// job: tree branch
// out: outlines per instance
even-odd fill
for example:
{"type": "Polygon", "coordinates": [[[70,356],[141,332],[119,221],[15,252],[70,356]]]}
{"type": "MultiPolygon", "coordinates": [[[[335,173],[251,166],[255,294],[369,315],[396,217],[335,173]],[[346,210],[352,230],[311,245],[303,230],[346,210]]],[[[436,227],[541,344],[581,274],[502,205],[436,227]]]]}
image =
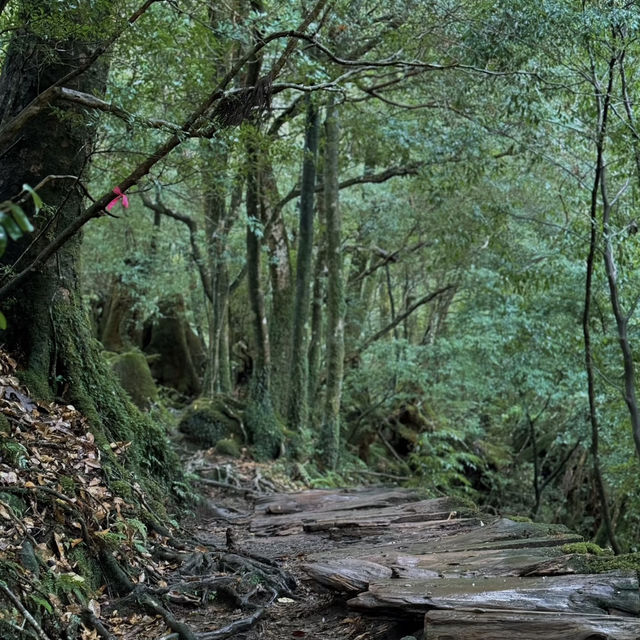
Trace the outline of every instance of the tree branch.
{"type": "Polygon", "coordinates": [[[395,262],[401,253],[412,253],[421,249],[427,246],[431,246],[431,243],[422,240],[411,247],[402,247],[383,256],[382,259],[363,272],[359,274],[350,281],[351,284],[358,282],[391,262],[395,262]]]}
{"type": "Polygon", "coordinates": [[[197,223],[191,217],[175,212],[159,201],[153,203],[144,192],[142,198],[144,204],[148,209],[181,222],[188,226],[192,258],[197,267],[201,281],[205,294],[211,303],[213,301],[213,294],[210,275],[207,271],[204,259],[197,242],[197,223]]]}
{"type": "MultiPolygon", "coordinates": [[[[403,166],[395,166],[388,168],[381,172],[374,174],[367,174],[357,177],[345,180],[339,183],[339,189],[343,189],[357,184],[382,183],[394,177],[402,177],[412,175],[417,175],[424,163],[415,163],[403,166]]],[[[276,206],[276,209],[280,209],[289,202],[300,196],[300,190],[296,185],[288,194],[284,196],[276,206]]],[[[315,192],[320,192],[324,190],[322,183],[315,186],[315,192]]]]}
{"type": "Polygon", "coordinates": [[[405,319],[410,316],[413,312],[422,306],[430,302],[437,297],[453,289],[454,285],[447,285],[421,298],[415,302],[402,313],[397,316],[383,328],[368,338],[364,340],[357,350],[346,359],[350,361],[357,358],[359,354],[366,350],[369,346],[392,330],[405,319]]]}
{"type": "MultiPolygon", "coordinates": [[[[248,61],[254,58],[257,53],[272,41],[285,38],[300,38],[300,32],[290,30],[275,32],[264,38],[242,57],[236,63],[220,81],[216,87],[176,132],[133,170],[118,186],[123,193],[150,172],[152,168],[187,138],[193,135],[201,122],[205,126],[197,134],[212,138],[222,126],[207,119],[203,122],[215,104],[225,95],[224,90],[248,61]]],[[[113,198],[113,191],[108,191],[76,218],[48,245],[42,249],[32,262],[0,288],[0,299],[4,298],[17,286],[24,281],[33,270],[41,266],[77,233],[91,219],[103,215],[105,208],[113,198]]],[[[268,76],[273,77],[270,71],[268,76]]]]}
{"type": "MultiPolygon", "coordinates": [[[[56,89],[62,87],[91,67],[96,61],[101,56],[115,43],[122,33],[123,29],[117,29],[112,36],[94,50],[92,54],[88,56],[85,62],[71,71],[48,87],[4,126],[0,130],[0,146],[9,141],[29,121],[52,103],[56,89]]],[[[147,0],[127,19],[128,25],[132,25],[155,3],[164,0],[147,0]]],[[[6,5],[9,0],[0,0],[6,5]]]]}

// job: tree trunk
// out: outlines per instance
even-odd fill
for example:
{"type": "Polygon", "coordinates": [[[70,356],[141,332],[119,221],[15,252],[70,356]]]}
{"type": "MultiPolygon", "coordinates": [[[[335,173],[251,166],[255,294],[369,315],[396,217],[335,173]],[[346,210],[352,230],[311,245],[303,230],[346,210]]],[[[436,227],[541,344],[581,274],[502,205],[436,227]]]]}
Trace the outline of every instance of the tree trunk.
{"type": "MultiPolygon", "coordinates": [[[[40,268],[31,273],[11,298],[1,301],[10,326],[3,337],[4,346],[19,358],[23,368],[22,377],[33,393],[43,399],[58,397],[85,412],[100,447],[109,451],[109,442],[117,440],[132,441],[130,461],[138,465],[145,460],[153,471],[167,475],[175,468],[161,428],[144,419],[127,399],[101,358],[98,344],[91,335],[89,320],[82,303],[79,277],[81,236],[77,234],[40,268]]],[[[50,110],[45,110],[23,127],[9,149],[0,149],[0,200],[16,195],[24,183],[34,186],[48,175],[73,175],[85,181],[94,137],[95,123],[78,111],[68,118],[61,118],[50,110]]],[[[27,19],[8,50],[0,78],[0,123],[5,122],[25,107],[42,91],[79,66],[91,52],[90,45],[76,40],[44,39],[30,31],[27,19]]],[[[34,220],[36,230],[33,236],[11,246],[3,258],[3,264],[23,268],[60,230],[65,228],[84,211],[81,193],[74,179],[51,181],[40,193],[47,206],[34,220]]],[[[84,23],[90,15],[92,24],[100,24],[105,16],[89,2],[76,3],[76,10],[57,2],[41,2],[42,15],[51,19],[57,33],[68,21],[84,23]]],[[[92,94],[103,92],[108,70],[105,61],[99,61],[68,84],[69,88],[92,94]]],[[[23,3],[21,9],[27,16],[31,3],[23,3]]],[[[47,30],[40,20],[37,28],[47,30]]]]}
{"type": "Polygon", "coordinates": [[[295,290],[291,263],[289,241],[281,209],[278,205],[280,199],[276,180],[270,158],[265,154],[261,171],[261,201],[262,221],[268,231],[265,238],[269,253],[269,270],[271,286],[270,340],[272,347],[272,367],[271,376],[273,405],[280,415],[287,415],[287,388],[289,381],[292,351],[292,315],[295,290]]]}
{"type": "Polygon", "coordinates": [[[599,452],[599,423],[597,410],[593,358],[591,342],[590,320],[592,297],[592,286],[598,237],[597,226],[598,195],[604,162],[603,157],[604,144],[612,92],[615,57],[609,65],[608,85],[604,98],[594,69],[592,69],[592,80],[598,119],[596,146],[596,166],[589,213],[590,229],[590,240],[585,281],[585,298],[582,321],[585,359],[585,369],[587,374],[589,409],[589,415],[591,427],[591,451],[594,477],[598,492],[604,525],[613,549],[617,554],[621,551],[612,526],[608,498],[600,463],[599,452]]]}
{"type": "Polygon", "coordinates": [[[340,436],[340,406],[344,361],[344,285],[342,277],[341,226],[341,214],[339,206],[338,170],[339,142],[340,133],[335,104],[332,99],[327,108],[326,123],[325,170],[325,210],[327,225],[327,262],[328,270],[327,293],[327,378],[324,417],[321,432],[320,448],[322,461],[327,468],[335,468],[338,460],[340,436]]]}
{"type": "Polygon", "coordinates": [[[309,97],[308,106],[302,176],[298,246],[296,272],[296,293],[293,316],[293,334],[287,418],[289,427],[304,435],[308,425],[308,369],[306,332],[309,308],[309,295],[313,249],[314,197],[315,188],[319,123],[318,111],[309,97]]]}
{"type": "Polygon", "coordinates": [[[249,143],[249,168],[247,180],[247,194],[246,198],[247,220],[246,234],[248,278],[248,292],[253,324],[256,347],[256,356],[250,384],[249,398],[245,418],[253,443],[255,456],[259,459],[275,457],[280,447],[279,431],[271,396],[270,384],[271,368],[271,352],[268,326],[260,275],[260,256],[261,246],[258,226],[259,170],[257,153],[253,143],[249,143]]]}
{"type": "MultiPolygon", "coordinates": [[[[258,145],[255,139],[260,133],[256,130],[254,136],[247,143],[248,170],[247,174],[246,201],[247,224],[246,233],[248,295],[253,318],[254,335],[256,344],[256,357],[251,377],[249,395],[245,416],[245,421],[254,445],[254,456],[258,459],[274,458],[279,452],[281,444],[281,434],[274,410],[271,393],[271,347],[269,337],[269,330],[261,282],[260,256],[261,250],[260,208],[261,180],[262,175],[258,145]]],[[[258,81],[262,58],[258,57],[250,62],[247,77],[247,86],[253,86],[258,81]]],[[[262,10],[262,3],[257,0],[251,3],[255,10],[262,10]]],[[[253,37],[260,38],[257,32],[253,37]]]]}

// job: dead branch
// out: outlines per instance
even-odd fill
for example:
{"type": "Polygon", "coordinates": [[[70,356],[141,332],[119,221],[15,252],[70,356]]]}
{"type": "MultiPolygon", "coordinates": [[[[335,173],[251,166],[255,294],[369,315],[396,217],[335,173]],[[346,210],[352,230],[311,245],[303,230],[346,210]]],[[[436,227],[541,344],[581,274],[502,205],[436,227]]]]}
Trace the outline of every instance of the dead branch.
{"type": "Polygon", "coordinates": [[[33,617],[23,605],[19,598],[12,592],[4,581],[0,580],[0,589],[9,599],[33,629],[41,640],[50,640],[49,636],[44,631],[37,621],[33,617]]]}

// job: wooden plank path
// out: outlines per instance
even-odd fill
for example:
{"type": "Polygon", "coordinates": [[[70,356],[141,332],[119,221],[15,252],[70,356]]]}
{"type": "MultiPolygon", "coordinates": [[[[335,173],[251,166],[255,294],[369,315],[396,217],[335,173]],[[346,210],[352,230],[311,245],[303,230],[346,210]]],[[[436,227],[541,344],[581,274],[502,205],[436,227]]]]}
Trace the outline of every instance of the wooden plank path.
{"type": "Polygon", "coordinates": [[[559,638],[566,640],[640,640],[640,590],[636,571],[615,571],[598,574],[580,573],[584,558],[561,552],[562,545],[583,540],[562,526],[523,522],[478,513],[473,509],[448,498],[426,499],[418,491],[406,489],[365,489],[357,490],[316,490],[259,497],[249,529],[257,537],[291,537],[292,545],[301,536],[314,536],[333,541],[328,550],[307,555],[303,569],[319,588],[330,589],[344,599],[348,607],[367,614],[424,621],[425,640],[453,640],[559,638]]]}

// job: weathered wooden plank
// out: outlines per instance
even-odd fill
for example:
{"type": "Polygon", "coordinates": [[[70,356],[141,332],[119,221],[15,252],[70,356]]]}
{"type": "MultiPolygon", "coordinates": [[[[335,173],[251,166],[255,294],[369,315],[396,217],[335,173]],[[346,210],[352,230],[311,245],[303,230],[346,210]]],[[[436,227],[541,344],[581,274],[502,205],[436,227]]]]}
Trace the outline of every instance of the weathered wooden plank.
{"type": "Polygon", "coordinates": [[[454,552],[418,555],[394,554],[377,554],[373,553],[360,557],[350,557],[309,564],[304,567],[310,576],[327,586],[342,590],[345,582],[355,585],[368,585],[371,576],[366,569],[370,566],[385,567],[392,575],[386,576],[404,580],[415,579],[427,579],[441,577],[528,576],[578,574],[579,560],[574,555],[564,555],[558,547],[526,549],[454,552]],[[321,578],[328,574],[332,575],[332,581],[327,582],[321,578]]]}
{"type": "Polygon", "coordinates": [[[419,580],[404,581],[396,579],[377,581],[369,585],[369,589],[347,602],[352,608],[417,614],[432,609],[513,609],[535,611],[559,611],[592,614],[609,614],[613,612],[636,616],[640,615],[640,595],[636,571],[620,571],[603,574],[521,578],[463,578],[419,580]]]}
{"type": "MultiPolygon", "coordinates": [[[[447,500],[435,499],[417,501],[409,503],[382,507],[363,507],[353,510],[319,508],[308,511],[297,511],[290,504],[281,507],[288,509],[288,513],[278,514],[270,512],[253,518],[250,525],[253,532],[264,535],[276,534],[281,529],[291,530],[292,526],[303,525],[306,531],[323,531],[331,529],[363,526],[378,527],[452,519],[459,515],[455,509],[442,510],[443,506],[454,507],[454,502],[447,500]]],[[[475,521],[479,526],[480,520],[475,521]]]]}
{"type": "MultiPolygon", "coordinates": [[[[309,490],[287,494],[275,494],[259,497],[256,501],[255,512],[266,514],[280,514],[304,511],[319,511],[350,510],[385,507],[410,502],[421,501],[424,497],[424,493],[414,489],[394,488],[390,489],[372,488],[361,489],[325,490],[321,489],[309,490]]],[[[454,501],[448,498],[438,498],[440,511],[446,511],[454,501]]]]}
{"type": "MultiPolygon", "coordinates": [[[[528,548],[478,550],[455,552],[446,552],[418,555],[398,554],[381,563],[392,569],[396,578],[409,578],[430,577],[434,572],[443,577],[521,576],[558,575],[578,573],[580,564],[574,555],[564,555],[559,547],[536,547],[528,548]]],[[[380,561],[369,556],[368,561],[380,561]]]]}
{"type": "Polygon", "coordinates": [[[530,640],[534,638],[572,640],[638,640],[640,636],[640,620],[626,617],[574,614],[547,612],[507,611],[494,610],[488,611],[434,610],[428,612],[425,617],[425,640],[530,640]]]}
{"type": "Polygon", "coordinates": [[[537,523],[521,523],[502,518],[484,526],[469,528],[460,533],[455,532],[455,527],[441,533],[450,535],[433,536],[434,531],[425,526],[413,532],[411,536],[399,536],[394,540],[385,544],[371,545],[360,545],[358,549],[337,549],[312,555],[309,559],[313,561],[330,561],[349,556],[358,557],[365,557],[381,564],[388,565],[384,557],[395,557],[399,554],[407,555],[416,555],[470,551],[537,548],[542,547],[558,547],[565,544],[582,541],[582,537],[569,531],[561,525],[545,525],[537,523]]]}
{"type": "Polygon", "coordinates": [[[331,563],[316,563],[301,566],[313,579],[327,587],[343,592],[360,592],[367,589],[371,581],[383,579],[392,578],[392,570],[379,564],[352,558],[348,558],[343,560],[339,566],[331,563]]]}

